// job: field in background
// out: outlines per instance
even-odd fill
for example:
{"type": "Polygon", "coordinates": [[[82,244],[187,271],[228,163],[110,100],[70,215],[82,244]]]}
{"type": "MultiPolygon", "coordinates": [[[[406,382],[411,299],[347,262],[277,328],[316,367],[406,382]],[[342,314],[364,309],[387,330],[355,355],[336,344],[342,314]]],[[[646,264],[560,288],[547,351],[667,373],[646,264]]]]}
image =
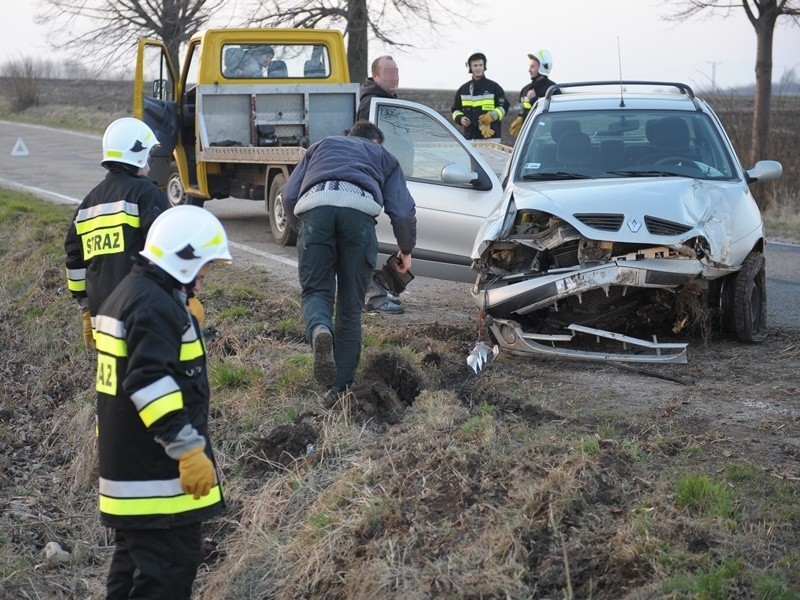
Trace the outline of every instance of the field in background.
{"type": "MultiPolygon", "coordinates": [[[[130,114],[133,94],[133,82],[127,81],[49,79],[42,81],[40,104],[17,115],[9,114],[7,107],[11,86],[0,76],[0,118],[75,128],[101,133],[111,119],[130,114]]],[[[755,185],[751,189],[762,207],[770,236],[779,239],[800,239],[800,130],[796,124],[800,121],[800,95],[774,95],[771,123],[770,148],[768,155],[760,158],[777,160],[783,164],[784,174],[779,181],[762,186],[755,185]]],[[[732,92],[697,93],[709,101],[722,120],[745,167],[753,167],[748,158],[751,145],[752,97],[736,95],[732,92]]],[[[398,96],[430,106],[448,118],[455,90],[401,89],[398,96]]],[[[506,94],[513,106],[519,94],[518,90],[507,89],[506,94]]],[[[505,127],[502,143],[513,146],[514,140],[505,127]]]]}

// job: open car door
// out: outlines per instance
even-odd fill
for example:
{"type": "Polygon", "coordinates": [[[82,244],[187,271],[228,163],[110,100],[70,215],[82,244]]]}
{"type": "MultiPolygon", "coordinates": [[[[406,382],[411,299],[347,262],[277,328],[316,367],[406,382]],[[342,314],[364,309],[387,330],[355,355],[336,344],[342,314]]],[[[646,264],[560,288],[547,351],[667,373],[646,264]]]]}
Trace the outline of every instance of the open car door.
{"type": "Polygon", "coordinates": [[[179,83],[164,44],[157,40],[143,38],[138,41],[136,67],[134,83],[133,114],[144,122],[152,129],[160,143],[160,147],[152,151],[150,162],[151,171],[149,177],[157,181],[160,186],[164,189],[172,171],[173,154],[178,142],[179,124],[178,105],[175,99],[180,97],[178,87],[179,83]]]}
{"type": "MultiPolygon", "coordinates": [[[[468,141],[436,110],[418,103],[400,99],[372,98],[369,119],[380,128],[385,136],[384,147],[398,158],[406,178],[408,189],[415,201],[417,220],[417,245],[413,253],[413,269],[414,274],[442,279],[469,282],[474,281],[475,272],[470,269],[473,241],[487,217],[502,198],[503,190],[500,178],[510,157],[511,148],[494,143],[468,141]]],[[[377,233],[380,264],[387,255],[398,251],[388,216],[383,212],[378,218],[377,233]]]]}

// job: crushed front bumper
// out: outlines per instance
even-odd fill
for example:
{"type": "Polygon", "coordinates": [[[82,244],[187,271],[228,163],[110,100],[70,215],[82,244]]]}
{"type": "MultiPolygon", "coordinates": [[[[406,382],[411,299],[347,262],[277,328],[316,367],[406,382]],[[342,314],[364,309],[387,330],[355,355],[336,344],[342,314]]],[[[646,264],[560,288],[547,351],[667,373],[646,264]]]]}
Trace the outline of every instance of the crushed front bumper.
{"type": "Polygon", "coordinates": [[[566,328],[571,333],[561,334],[541,334],[524,332],[516,321],[487,317],[485,322],[501,348],[513,354],[526,356],[559,357],[568,359],[619,362],[687,364],[687,343],[659,343],[654,335],[652,342],[620,334],[573,324],[566,328]],[[575,342],[578,334],[594,337],[596,342],[612,342],[621,351],[595,350],[565,347],[564,344],[575,342]]]}
{"type": "Polygon", "coordinates": [[[481,309],[492,315],[509,316],[515,313],[522,315],[550,306],[556,305],[558,301],[570,297],[578,297],[582,294],[597,289],[607,289],[611,286],[642,288],[673,288],[685,284],[701,275],[704,267],[700,260],[692,259],[671,259],[649,258],[638,260],[616,260],[600,265],[578,269],[572,268],[553,270],[540,276],[511,275],[498,278],[486,284],[476,283],[471,292],[475,304],[481,309]]]}

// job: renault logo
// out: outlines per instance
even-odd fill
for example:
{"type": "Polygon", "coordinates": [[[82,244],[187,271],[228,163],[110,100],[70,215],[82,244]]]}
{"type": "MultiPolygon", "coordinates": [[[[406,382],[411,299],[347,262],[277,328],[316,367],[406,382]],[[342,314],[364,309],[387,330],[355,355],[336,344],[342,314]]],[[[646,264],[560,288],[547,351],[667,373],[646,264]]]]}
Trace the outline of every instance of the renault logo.
{"type": "Polygon", "coordinates": [[[642,224],[641,223],[635,216],[634,218],[630,219],[627,223],[630,230],[635,233],[640,229],[642,224]]]}

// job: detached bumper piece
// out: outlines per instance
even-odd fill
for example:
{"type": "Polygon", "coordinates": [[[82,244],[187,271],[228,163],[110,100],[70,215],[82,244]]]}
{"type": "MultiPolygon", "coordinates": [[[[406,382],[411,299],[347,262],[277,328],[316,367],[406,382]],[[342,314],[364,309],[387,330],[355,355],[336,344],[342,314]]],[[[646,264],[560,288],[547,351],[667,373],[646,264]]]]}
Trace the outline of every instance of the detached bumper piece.
{"type": "Polygon", "coordinates": [[[687,343],[659,343],[654,335],[652,341],[644,340],[616,333],[575,324],[566,327],[571,333],[558,334],[525,333],[516,322],[509,320],[487,318],[486,324],[503,349],[513,354],[527,356],[557,357],[578,360],[588,360],[612,362],[626,362],[663,364],[667,363],[682,364],[687,363],[687,343]],[[594,338],[598,345],[605,342],[618,347],[620,351],[580,349],[562,346],[568,343],[576,343],[576,334],[585,334],[594,338]]]}

